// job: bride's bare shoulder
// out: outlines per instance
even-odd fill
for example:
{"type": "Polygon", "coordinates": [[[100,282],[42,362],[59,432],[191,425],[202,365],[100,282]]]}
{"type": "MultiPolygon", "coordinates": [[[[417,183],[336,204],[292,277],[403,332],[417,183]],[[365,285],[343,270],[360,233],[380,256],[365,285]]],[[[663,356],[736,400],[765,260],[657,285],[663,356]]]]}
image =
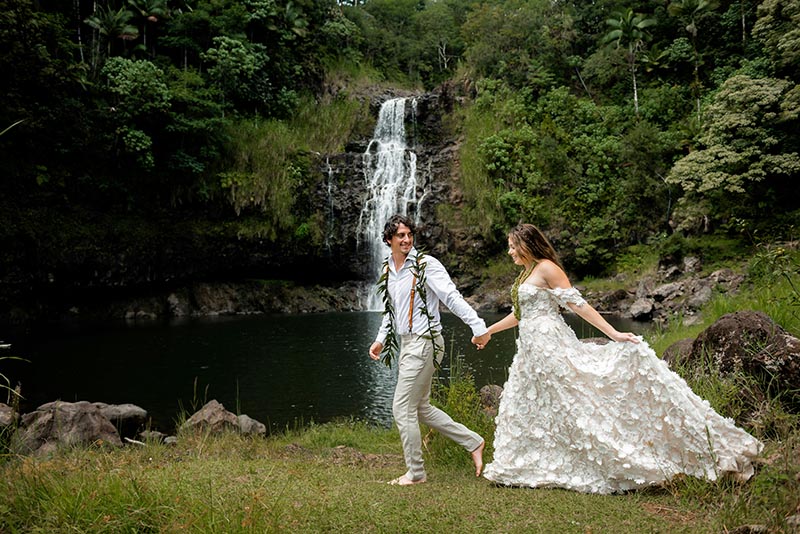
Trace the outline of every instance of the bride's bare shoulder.
{"type": "Polygon", "coordinates": [[[548,259],[543,259],[539,261],[536,270],[544,274],[563,273],[563,270],[554,262],[548,259]]]}
{"type": "Polygon", "coordinates": [[[548,259],[542,259],[537,267],[540,275],[547,283],[551,288],[556,287],[569,287],[570,283],[566,274],[560,266],[554,262],[548,259]]]}

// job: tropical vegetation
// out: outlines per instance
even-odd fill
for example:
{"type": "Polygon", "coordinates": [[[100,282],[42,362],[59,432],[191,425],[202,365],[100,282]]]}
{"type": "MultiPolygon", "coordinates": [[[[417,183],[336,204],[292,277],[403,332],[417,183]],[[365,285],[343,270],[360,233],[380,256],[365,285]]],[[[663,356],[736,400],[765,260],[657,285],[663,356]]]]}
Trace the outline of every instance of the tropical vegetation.
{"type": "Polygon", "coordinates": [[[309,192],[320,184],[314,155],[341,152],[348,139],[369,132],[363,89],[382,85],[430,90],[446,85],[466,97],[447,120],[452,136],[459,139],[465,223],[491,244],[488,254],[502,249],[505,229],[523,219],[548,229],[575,273],[594,274],[613,271],[615,254],[634,244],[658,245],[671,234],[731,236],[747,247],[754,240],[791,239],[797,220],[797,177],[800,166],[800,90],[797,85],[800,6],[796,0],[734,1],[699,0],[582,2],[533,0],[376,0],[347,2],[300,0],[109,0],[48,4],[9,0],[0,20],[3,105],[0,111],[4,239],[43,231],[39,209],[69,214],[97,211],[209,221],[213,225],[258,221],[258,236],[297,244],[321,234],[322,208],[309,201],[309,192]],[[31,229],[20,210],[37,213],[31,229]]]}

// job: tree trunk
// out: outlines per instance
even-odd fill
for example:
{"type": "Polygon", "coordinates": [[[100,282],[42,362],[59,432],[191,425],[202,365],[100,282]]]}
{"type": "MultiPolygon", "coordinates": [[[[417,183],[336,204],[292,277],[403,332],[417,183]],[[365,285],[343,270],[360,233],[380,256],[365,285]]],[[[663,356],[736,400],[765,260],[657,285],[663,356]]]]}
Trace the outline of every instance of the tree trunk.
{"type": "Polygon", "coordinates": [[[638,98],[638,92],[636,76],[636,69],[635,58],[633,58],[630,63],[630,69],[632,77],[633,92],[633,96],[635,112],[638,118],[639,113],[638,98]]]}

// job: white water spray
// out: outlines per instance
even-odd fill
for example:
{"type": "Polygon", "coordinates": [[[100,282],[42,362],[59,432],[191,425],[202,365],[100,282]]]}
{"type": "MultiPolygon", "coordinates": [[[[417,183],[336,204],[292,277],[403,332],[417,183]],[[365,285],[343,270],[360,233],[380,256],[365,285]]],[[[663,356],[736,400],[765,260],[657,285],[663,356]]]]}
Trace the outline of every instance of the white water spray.
{"type": "MultiPolygon", "coordinates": [[[[418,225],[419,217],[417,190],[417,158],[415,153],[406,147],[405,120],[405,98],[387,100],[381,107],[373,136],[364,154],[364,170],[367,188],[367,197],[359,217],[358,232],[358,245],[360,250],[364,246],[368,252],[369,272],[377,279],[384,258],[389,251],[382,239],[383,228],[387,220],[396,213],[411,216],[418,225]]],[[[363,307],[367,310],[381,310],[383,306],[380,298],[374,291],[374,284],[371,283],[363,301],[363,307]]],[[[416,115],[416,99],[412,99],[411,104],[414,118],[416,115]]]]}

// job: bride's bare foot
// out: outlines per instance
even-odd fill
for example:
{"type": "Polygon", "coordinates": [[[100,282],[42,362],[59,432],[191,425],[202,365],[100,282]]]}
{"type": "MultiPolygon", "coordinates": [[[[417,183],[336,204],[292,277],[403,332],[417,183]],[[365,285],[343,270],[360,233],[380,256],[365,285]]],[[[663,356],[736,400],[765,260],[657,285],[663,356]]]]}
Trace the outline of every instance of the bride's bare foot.
{"type": "Polygon", "coordinates": [[[474,450],[471,453],[472,458],[475,465],[476,471],[476,477],[479,477],[481,474],[483,466],[483,452],[485,445],[485,441],[482,441],[480,445],[474,450]]]}
{"type": "Polygon", "coordinates": [[[404,486],[420,484],[426,482],[426,478],[419,479],[417,480],[413,480],[409,479],[405,474],[399,477],[388,482],[389,485],[397,485],[404,486]]]}

